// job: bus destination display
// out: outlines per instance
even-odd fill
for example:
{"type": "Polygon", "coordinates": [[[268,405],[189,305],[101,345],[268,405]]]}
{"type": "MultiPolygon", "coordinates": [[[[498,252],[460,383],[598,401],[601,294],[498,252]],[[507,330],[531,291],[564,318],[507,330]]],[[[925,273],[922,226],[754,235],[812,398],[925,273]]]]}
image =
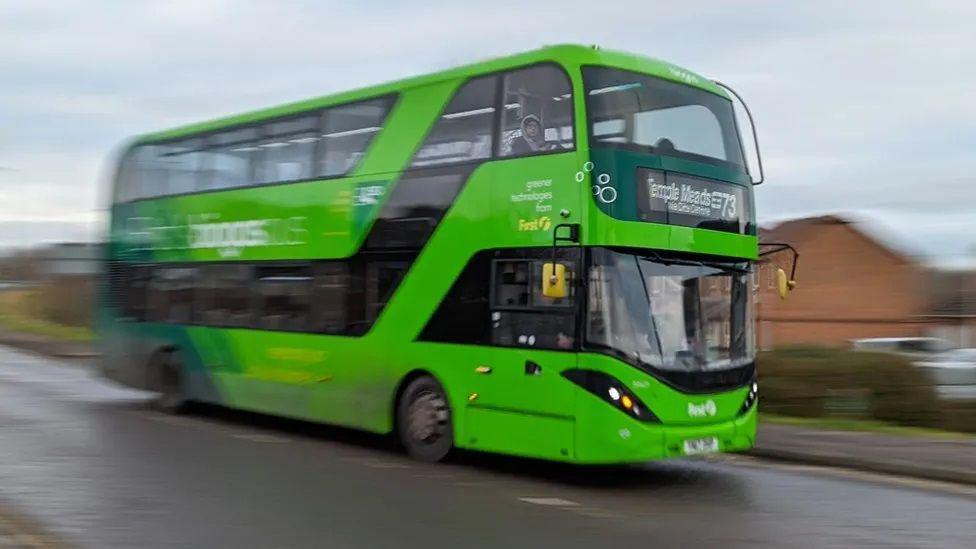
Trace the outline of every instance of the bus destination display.
{"type": "Polygon", "coordinates": [[[639,215],[643,221],[740,233],[745,233],[750,219],[747,200],[743,189],[738,185],[645,168],[637,168],[636,178],[639,215]]]}

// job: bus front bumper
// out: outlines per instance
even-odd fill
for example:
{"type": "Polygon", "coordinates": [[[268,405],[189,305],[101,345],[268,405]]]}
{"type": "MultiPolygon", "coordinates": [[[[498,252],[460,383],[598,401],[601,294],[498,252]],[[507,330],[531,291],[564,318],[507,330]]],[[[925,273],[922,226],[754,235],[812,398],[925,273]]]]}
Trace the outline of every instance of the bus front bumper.
{"type": "Polygon", "coordinates": [[[597,417],[588,414],[587,419],[577,418],[576,430],[575,461],[581,463],[598,464],[631,463],[706,454],[744,451],[752,448],[755,442],[757,419],[757,407],[753,406],[748,412],[731,420],[693,425],[670,425],[638,422],[609,407],[597,417]]]}

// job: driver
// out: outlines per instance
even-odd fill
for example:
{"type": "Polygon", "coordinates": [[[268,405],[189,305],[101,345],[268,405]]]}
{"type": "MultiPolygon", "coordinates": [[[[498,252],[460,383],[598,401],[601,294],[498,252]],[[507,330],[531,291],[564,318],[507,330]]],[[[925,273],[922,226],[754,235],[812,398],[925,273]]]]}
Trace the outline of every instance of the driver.
{"type": "Polygon", "coordinates": [[[521,136],[517,138],[512,142],[511,149],[511,154],[515,155],[528,154],[534,152],[554,150],[556,145],[545,140],[543,128],[540,119],[534,115],[530,114],[524,117],[521,122],[521,136]]]}

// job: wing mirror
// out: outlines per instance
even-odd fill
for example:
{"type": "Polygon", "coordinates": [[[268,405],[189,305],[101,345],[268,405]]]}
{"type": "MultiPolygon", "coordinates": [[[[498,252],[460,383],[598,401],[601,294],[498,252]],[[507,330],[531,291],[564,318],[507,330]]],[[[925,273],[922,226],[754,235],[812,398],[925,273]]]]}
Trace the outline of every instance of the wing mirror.
{"type": "Polygon", "coordinates": [[[544,263],[542,266],[542,296],[549,298],[563,298],[567,297],[566,278],[566,265],[559,263],[544,263]]]}
{"type": "Polygon", "coordinates": [[[781,299],[785,299],[790,291],[796,287],[795,276],[799,254],[794,247],[786,243],[760,242],[759,246],[766,249],[759,253],[759,257],[763,257],[775,253],[783,251],[789,251],[792,255],[792,263],[791,272],[789,277],[782,268],[777,268],[775,272],[777,290],[781,299]]]}
{"type": "Polygon", "coordinates": [[[790,279],[782,268],[777,268],[776,273],[776,283],[778,294],[781,299],[785,299],[790,291],[792,291],[796,286],[796,282],[790,279]]]}
{"type": "Polygon", "coordinates": [[[553,229],[553,243],[551,261],[542,265],[541,292],[544,297],[558,299],[568,297],[566,281],[566,265],[557,262],[557,242],[564,241],[579,243],[580,239],[580,224],[558,224],[553,229]],[[564,228],[568,230],[568,236],[559,236],[559,228],[564,228]]]}

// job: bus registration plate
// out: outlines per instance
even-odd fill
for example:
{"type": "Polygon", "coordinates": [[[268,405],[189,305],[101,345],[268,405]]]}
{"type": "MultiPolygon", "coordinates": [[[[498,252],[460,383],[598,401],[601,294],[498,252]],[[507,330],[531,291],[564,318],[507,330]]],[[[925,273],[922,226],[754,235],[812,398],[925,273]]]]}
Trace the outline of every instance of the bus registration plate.
{"type": "Polygon", "coordinates": [[[684,455],[693,455],[714,453],[719,451],[718,437],[706,437],[702,438],[685,440],[683,444],[684,455]]]}

